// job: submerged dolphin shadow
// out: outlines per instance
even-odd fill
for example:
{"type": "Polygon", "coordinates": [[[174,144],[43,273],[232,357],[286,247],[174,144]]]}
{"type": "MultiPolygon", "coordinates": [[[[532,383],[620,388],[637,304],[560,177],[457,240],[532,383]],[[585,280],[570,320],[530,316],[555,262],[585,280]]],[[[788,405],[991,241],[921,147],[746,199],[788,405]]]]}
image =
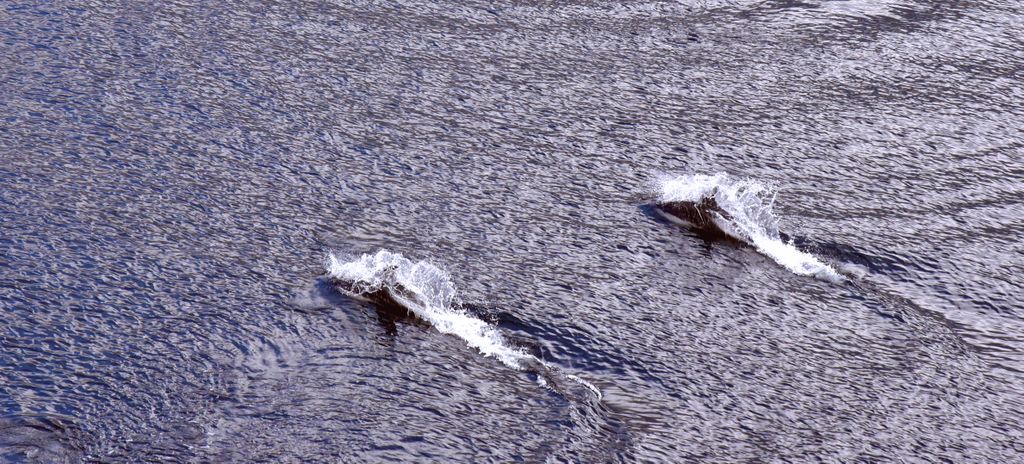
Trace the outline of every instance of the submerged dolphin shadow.
{"type": "MultiPolygon", "coordinates": [[[[640,209],[644,214],[660,222],[679,226],[689,230],[707,243],[727,243],[741,247],[752,247],[752,245],[726,232],[720,225],[720,221],[728,220],[729,214],[720,208],[713,198],[705,198],[699,202],[690,202],[684,201],[641,204],[640,209]]],[[[853,246],[831,242],[817,243],[805,237],[778,232],[779,239],[802,248],[811,248],[834,259],[875,272],[885,269],[886,265],[880,265],[873,261],[872,257],[858,251],[853,246]]],[[[927,312],[901,299],[895,298],[866,281],[862,281],[859,275],[847,270],[842,270],[841,274],[848,278],[844,283],[856,289],[881,297],[884,304],[874,306],[875,312],[881,316],[901,322],[907,322],[907,314],[910,309],[917,309],[921,312],[927,312]]]]}
{"type": "Polygon", "coordinates": [[[398,335],[398,324],[405,323],[422,328],[429,328],[430,324],[419,317],[397,301],[384,288],[364,295],[340,288],[337,280],[326,276],[322,276],[316,279],[313,290],[314,295],[325,302],[330,306],[337,307],[351,306],[354,301],[360,301],[368,304],[375,314],[378,323],[387,335],[392,337],[398,335]]]}
{"type": "MultiPolygon", "coordinates": [[[[422,328],[430,328],[430,323],[422,319],[396,299],[387,288],[380,288],[368,293],[360,293],[344,287],[349,284],[327,276],[321,276],[315,281],[314,288],[315,295],[332,306],[345,306],[357,301],[365,303],[375,311],[378,322],[384,329],[386,334],[392,336],[397,335],[397,325],[402,322],[422,328]]],[[[489,306],[463,302],[460,307],[468,314],[501,328],[523,331],[527,324],[510,314],[489,306]]],[[[505,332],[504,336],[518,347],[524,349],[531,355],[539,359],[544,360],[543,350],[541,344],[527,338],[505,332]]]]}
{"type": "MultiPolygon", "coordinates": [[[[410,323],[423,328],[431,327],[431,323],[414,313],[406,304],[418,302],[416,293],[395,283],[365,292],[360,292],[353,284],[328,276],[322,276],[316,281],[317,292],[322,294],[327,301],[339,305],[349,304],[353,300],[368,303],[375,309],[378,321],[389,335],[397,335],[397,323],[410,323]]],[[[510,348],[521,350],[522,354],[518,361],[516,368],[528,374],[541,384],[561,397],[574,403],[586,403],[596,399],[599,403],[602,395],[596,387],[575,375],[563,373],[543,360],[543,350],[540,344],[520,336],[512,336],[503,330],[501,336],[510,348]]],[[[459,310],[470,316],[500,328],[516,327],[526,323],[501,311],[487,310],[481,306],[459,303],[459,310]]]]}
{"type": "MultiPolygon", "coordinates": [[[[602,401],[603,395],[597,387],[576,375],[566,373],[544,361],[541,344],[519,336],[511,336],[504,330],[501,336],[505,343],[524,352],[516,369],[529,375],[532,379],[582,414],[594,414],[601,425],[597,428],[607,439],[610,450],[613,454],[626,454],[630,452],[633,440],[627,424],[616,416],[602,401]]],[[[417,316],[403,302],[415,298],[415,294],[407,294],[408,290],[394,284],[361,294],[352,291],[349,283],[324,276],[317,283],[331,287],[337,298],[351,298],[367,302],[376,308],[381,321],[387,320],[390,325],[396,322],[412,322],[428,328],[430,323],[417,316]]],[[[510,314],[481,306],[459,303],[459,309],[476,318],[500,328],[516,328],[529,332],[529,324],[510,314]]]]}
{"type": "MultiPolygon", "coordinates": [[[[640,209],[645,215],[663,223],[679,226],[691,232],[708,244],[713,243],[727,243],[740,247],[756,247],[747,241],[730,232],[731,215],[721,207],[713,197],[707,196],[698,201],[652,201],[639,205],[640,209]]],[[[805,237],[790,235],[777,230],[776,234],[780,242],[787,243],[796,248],[809,248],[842,263],[835,272],[842,277],[840,281],[834,283],[848,285],[871,294],[882,295],[886,294],[861,278],[869,272],[876,272],[888,267],[886,263],[878,264],[867,255],[858,251],[852,246],[831,242],[817,243],[805,237]]],[[[905,304],[897,304],[892,297],[882,299],[888,303],[876,306],[875,311],[881,316],[905,323],[909,307],[905,304]]]]}

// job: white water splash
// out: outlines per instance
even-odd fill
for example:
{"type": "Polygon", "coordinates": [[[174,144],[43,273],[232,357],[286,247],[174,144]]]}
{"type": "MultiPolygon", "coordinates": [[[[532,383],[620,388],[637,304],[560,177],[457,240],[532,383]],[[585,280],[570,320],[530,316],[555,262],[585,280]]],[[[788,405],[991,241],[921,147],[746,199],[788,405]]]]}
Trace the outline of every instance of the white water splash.
{"type": "Polygon", "coordinates": [[[495,327],[469,314],[463,309],[453,282],[447,272],[426,261],[414,262],[399,254],[384,249],[372,254],[363,254],[348,261],[341,259],[333,253],[328,254],[325,265],[328,276],[348,286],[346,290],[354,297],[361,298],[378,291],[386,291],[393,299],[418,317],[429,323],[440,332],[457,336],[486,356],[494,357],[507,366],[520,370],[525,368],[536,369],[538,375],[537,382],[541,385],[564,393],[564,389],[557,386],[562,378],[568,379],[585,387],[600,401],[603,396],[596,386],[575,375],[558,373],[556,369],[536,357],[510,345],[495,327]]]}
{"type": "Polygon", "coordinates": [[[458,299],[455,287],[448,274],[443,270],[426,261],[413,262],[400,254],[381,249],[376,254],[364,254],[350,261],[343,261],[332,253],[327,257],[326,268],[329,276],[349,285],[349,290],[355,297],[382,290],[387,291],[392,298],[418,317],[429,323],[440,332],[457,336],[486,356],[492,356],[511,367],[520,369],[522,361],[535,358],[522,350],[509,345],[495,327],[466,313],[458,299]]]}
{"type": "Polygon", "coordinates": [[[800,275],[812,276],[837,283],[846,280],[836,270],[813,255],[799,250],[790,242],[782,241],[778,231],[778,220],[772,210],[775,198],[775,190],[753,179],[734,179],[723,173],[712,175],[695,174],[661,180],[659,202],[689,202],[698,203],[705,199],[713,199],[725,214],[713,212],[715,224],[725,233],[752,246],[790,271],[800,275]]]}

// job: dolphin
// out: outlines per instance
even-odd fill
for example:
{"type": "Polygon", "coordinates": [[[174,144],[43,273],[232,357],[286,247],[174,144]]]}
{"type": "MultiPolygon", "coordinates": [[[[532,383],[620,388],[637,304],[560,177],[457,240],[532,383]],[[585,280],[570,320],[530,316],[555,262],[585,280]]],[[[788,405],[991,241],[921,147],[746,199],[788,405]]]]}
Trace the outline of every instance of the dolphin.
{"type": "MultiPolygon", "coordinates": [[[[324,281],[336,290],[353,299],[370,303],[376,311],[379,321],[387,333],[394,335],[398,332],[396,322],[408,322],[423,327],[430,326],[429,322],[424,319],[413,310],[411,305],[422,304],[418,299],[415,293],[398,283],[394,283],[371,289],[360,289],[358,283],[356,283],[333,277],[325,277],[324,281]]],[[[392,266],[385,272],[391,272],[398,266],[392,266]]]]}
{"type": "Polygon", "coordinates": [[[706,197],[697,202],[687,201],[672,201],[656,203],[653,208],[660,216],[670,222],[687,228],[693,231],[703,238],[711,240],[722,240],[734,242],[744,242],[732,230],[729,213],[719,206],[714,197],[706,197]]]}

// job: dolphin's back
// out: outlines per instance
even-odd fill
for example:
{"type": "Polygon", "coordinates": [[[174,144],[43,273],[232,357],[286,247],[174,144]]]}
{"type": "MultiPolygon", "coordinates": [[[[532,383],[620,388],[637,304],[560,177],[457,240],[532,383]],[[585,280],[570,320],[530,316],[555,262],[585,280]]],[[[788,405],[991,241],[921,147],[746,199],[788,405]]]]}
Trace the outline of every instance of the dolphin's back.
{"type": "Polygon", "coordinates": [[[713,198],[705,197],[698,202],[686,201],[674,201],[658,203],[657,208],[662,215],[671,222],[690,228],[706,238],[715,239],[735,239],[721,228],[718,222],[729,217],[728,213],[721,208],[713,198]]]}

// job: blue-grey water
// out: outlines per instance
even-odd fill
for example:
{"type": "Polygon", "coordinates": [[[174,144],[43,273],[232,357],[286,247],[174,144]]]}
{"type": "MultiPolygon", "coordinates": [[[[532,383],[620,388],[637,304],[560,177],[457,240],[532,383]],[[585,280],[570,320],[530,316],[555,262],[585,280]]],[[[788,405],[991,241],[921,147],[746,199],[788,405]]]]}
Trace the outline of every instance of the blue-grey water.
{"type": "Polygon", "coordinates": [[[54,1],[6,0],[0,11],[0,461],[27,462],[1024,462],[1024,7],[1013,1],[894,0],[516,1],[54,1]],[[752,205],[767,213],[741,240],[712,239],[667,220],[655,211],[669,184],[718,178],[717,195],[741,181],[765,187],[752,205]],[[840,277],[801,271],[815,260],[840,277]],[[395,294],[398,306],[365,295],[395,294]]]}

